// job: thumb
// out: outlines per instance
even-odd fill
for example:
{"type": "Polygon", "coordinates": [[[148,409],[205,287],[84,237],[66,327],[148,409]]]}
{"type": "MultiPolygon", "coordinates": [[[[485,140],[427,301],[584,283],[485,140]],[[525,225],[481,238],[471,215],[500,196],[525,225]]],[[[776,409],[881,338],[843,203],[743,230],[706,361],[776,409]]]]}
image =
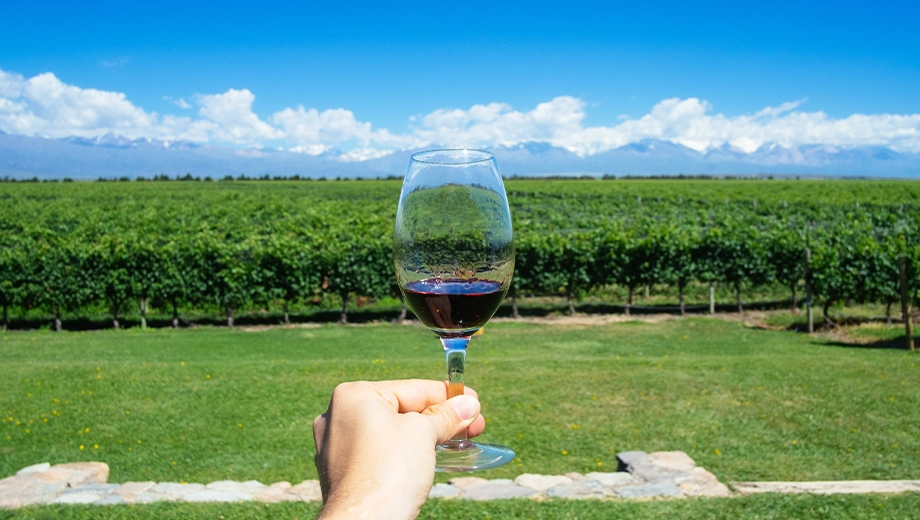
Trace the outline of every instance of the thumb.
{"type": "Polygon", "coordinates": [[[477,398],[471,395],[460,395],[429,407],[421,413],[428,421],[437,437],[437,444],[444,444],[459,433],[465,431],[480,414],[480,404],[477,398]]]}

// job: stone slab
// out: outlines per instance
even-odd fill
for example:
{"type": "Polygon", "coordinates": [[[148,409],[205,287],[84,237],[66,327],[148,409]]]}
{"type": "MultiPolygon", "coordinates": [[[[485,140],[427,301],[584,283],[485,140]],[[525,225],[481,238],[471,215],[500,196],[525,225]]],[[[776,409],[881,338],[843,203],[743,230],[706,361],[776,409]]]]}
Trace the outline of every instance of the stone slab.
{"type": "Polygon", "coordinates": [[[123,496],[114,494],[110,494],[105,496],[101,499],[93,503],[95,505],[119,505],[128,503],[123,496]]]}
{"type": "Polygon", "coordinates": [[[448,483],[460,489],[464,489],[467,487],[476,486],[486,484],[488,480],[478,477],[456,477],[449,480],[448,483]]]}
{"type": "Polygon", "coordinates": [[[653,465],[670,469],[682,472],[688,472],[696,467],[695,461],[685,453],[680,451],[672,451],[668,452],[654,452],[648,455],[648,462],[653,465]]]}
{"type": "Polygon", "coordinates": [[[564,476],[545,475],[533,474],[522,474],[514,479],[514,483],[520,486],[532,489],[538,492],[543,492],[553,487],[570,483],[573,481],[570,477],[564,476]]]}
{"type": "Polygon", "coordinates": [[[99,493],[87,491],[88,492],[81,492],[64,494],[49,503],[53,504],[90,504],[100,500],[103,496],[99,493]]]}
{"type": "Polygon", "coordinates": [[[453,498],[457,496],[461,493],[460,489],[449,484],[438,483],[433,485],[429,493],[428,498],[453,498]]]}
{"type": "Polygon", "coordinates": [[[626,471],[629,466],[636,463],[643,463],[648,461],[648,453],[641,451],[628,451],[624,452],[617,453],[618,466],[617,471],[626,471]]]}
{"type": "Polygon", "coordinates": [[[685,495],[695,497],[703,496],[708,497],[727,497],[732,495],[730,489],[724,484],[718,481],[716,476],[703,468],[697,467],[692,470],[692,478],[678,484],[678,487],[685,495]]]}
{"type": "Polygon", "coordinates": [[[140,482],[135,482],[129,481],[120,485],[112,491],[112,493],[126,497],[131,497],[138,495],[147,491],[154,487],[156,483],[152,481],[140,482]]]}
{"type": "Polygon", "coordinates": [[[615,492],[618,497],[625,499],[646,498],[656,498],[663,497],[680,498],[684,496],[680,489],[673,483],[669,482],[661,482],[615,488],[615,492]]]}
{"type": "Polygon", "coordinates": [[[609,472],[605,473],[601,472],[592,472],[585,475],[585,479],[597,481],[608,487],[614,487],[628,485],[634,482],[634,477],[629,472],[609,472]]]}
{"type": "Polygon", "coordinates": [[[570,483],[557,486],[551,488],[546,491],[546,495],[552,498],[575,499],[595,499],[608,497],[613,495],[613,491],[597,480],[584,480],[580,481],[574,481],[570,483]]]}
{"type": "Polygon", "coordinates": [[[205,489],[186,494],[181,499],[186,502],[230,502],[249,501],[254,500],[253,494],[238,491],[230,490],[205,489]]]}
{"type": "Polygon", "coordinates": [[[79,492],[89,492],[87,491],[96,492],[102,494],[110,494],[120,485],[116,484],[89,484],[74,488],[64,489],[61,494],[69,494],[79,492]]]}
{"type": "Polygon", "coordinates": [[[305,480],[299,484],[288,489],[287,492],[291,494],[299,496],[304,501],[317,501],[322,500],[322,494],[319,481],[315,480],[305,480]]]}
{"type": "Polygon", "coordinates": [[[462,491],[461,497],[465,499],[481,501],[485,501],[501,499],[518,498],[533,496],[537,492],[532,489],[517,485],[513,483],[503,483],[495,485],[490,482],[489,483],[466,487],[462,491]]]}
{"type": "Polygon", "coordinates": [[[50,463],[45,462],[33,465],[20,469],[16,474],[16,476],[21,476],[35,473],[39,473],[47,470],[51,467],[50,463]]]}
{"type": "Polygon", "coordinates": [[[828,494],[852,494],[920,492],[920,480],[902,480],[880,481],[869,480],[867,481],[826,481],[804,482],[740,482],[731,484],[739,494],[745,495],[759,493],[797,493],[828,494]]]}

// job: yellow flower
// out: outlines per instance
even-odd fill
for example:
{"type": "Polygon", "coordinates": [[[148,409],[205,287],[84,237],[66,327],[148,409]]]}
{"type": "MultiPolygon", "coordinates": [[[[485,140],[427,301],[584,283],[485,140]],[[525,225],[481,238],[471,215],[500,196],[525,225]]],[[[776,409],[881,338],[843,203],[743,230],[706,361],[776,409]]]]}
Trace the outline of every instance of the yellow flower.
{"type": "Polygon", "coordinates": [[[797,440],[794,440],[790,443],[793,445],[797,445],[797,440]]]}
{"type": "Polygon", "coordinates": [[[566,455],[568,454],[567,450],[562,450],[561,453],[562,455],[566,455]]]}
{"type": "Polygon", "coordinates": [[[714,452],[715,454],[719,456],[721,455],[721,451],[719,449],[715,449],[714,452]]]}
{"type": "Polygon", "coordinates": [[[143,443],[142,442],[139,438],[137,441],[138,446],[139,445],[143,443]]]}
{"type": "Polygon", "coordinates": [[[80,450],[84,450],[84,445],[80,445],[79,448],[80,450]]]}
{"type": "Polygon", "coordinates": [[[181,361],[180,364],[181,366],[185,366],[185,362],[183,361],[181,361]]]}
{"type": "Polygon", "coordinates": [[[98,444],[94,444],[93,448],[96,449],[100,448],[99,447],[99,445],[98,444]]]}
{"type": "Polygon", "coordinates": [[[206,379],[210,379],[211,377],[208,373],[205,377],[206,379]]]}
{"type": "Polygon", "coordinates": [[[90,431],[90,428],[86,427],[84,431],[87,433],[91,432],[90,431]]]}
{"type": "Polygon", "coordinates": [[[126,410],[125,413],[126,415],[130,415],[130,411],[128,410],[126,410]]]}
{"type": "Polygon", "coordinates": [[[170,463],[174,466],[176,466],[177,463],[174,461],[170,463]]]}
{"type": "Polygon", "coordinates": [[[238,423],[238,428],[242,428],[243,426],[243,424],[242,423],[238,423]]]}

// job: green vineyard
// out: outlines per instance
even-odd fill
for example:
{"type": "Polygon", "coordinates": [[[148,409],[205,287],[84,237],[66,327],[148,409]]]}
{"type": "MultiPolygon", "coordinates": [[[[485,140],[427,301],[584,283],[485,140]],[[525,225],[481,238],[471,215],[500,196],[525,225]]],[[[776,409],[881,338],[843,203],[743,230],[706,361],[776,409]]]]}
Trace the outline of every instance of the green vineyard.
{"type": "MultiPolygon", "coordinates": [[[[346,311],[350,301],[398,297],[391,261],[391,235],[401,181],[189,181],[61,183],[0,183],[0,304],[5,328],[10,315],[41,312],[54,316],[58,329],[62,316],[78,316],[103,306],[117,328],[128,309],[144,316],[150,308],[172,315],[175,326],[183,313],[202,309],[219,310],[230,325],[235,315],[260,309],[284,310],[334,297],[346,311]]],[[[572,301],[612,285],[626,290],[625,312],[629,312],[634,292],[651,284],[674,287],[684,311],[684,290],[693,283],[731,288],[741,309],[745,292],[770,284],[786,286],[793,304],[810,293],[826,316],[829,305],[844,301],[892,305],[901,299],[900,260],[903,256],[910,298],[920,286],[920,182],[899,181],[713,180],[510,180],[506,182],[515,227],[517,258],[511,297],[556,296],[572,301]]]]}

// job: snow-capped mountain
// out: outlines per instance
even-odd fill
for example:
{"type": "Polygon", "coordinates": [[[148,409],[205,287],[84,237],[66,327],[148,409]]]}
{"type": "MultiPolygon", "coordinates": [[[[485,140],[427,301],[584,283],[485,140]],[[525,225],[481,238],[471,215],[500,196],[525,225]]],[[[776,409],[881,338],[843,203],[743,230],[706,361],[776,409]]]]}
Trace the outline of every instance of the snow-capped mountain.
{"type": "MultiPolygon", "coordinates": [[[[403,174],[412,151],[397,152],[383,157],[359,162],[342,160],[334,150],[315,156],[287,151],[266,149],[236,149],[185,142],[169,142],[146,139],[131,139],[112,134],[91,138],[48,139],[0,133],[0,175],[16,178],[61,178],[86,179],[190,174],[203,177],[221,178],[227,175],[327,177],[382,177],[403,174]]],[[[770,143],[749,154],[727,145],[701,152],[667,141],[647,140],[629,144],[606,152],[582,157],[565,149],[538,142],[493,148],[504,176],[549,175],[558,174],[667,175],[690,174],[730,175],[760,174],[817,175],[886,178],[920,178],[920,153],[900,153],[884,147],[837,148],[823,144],[787,148],[770,143]]]]}

